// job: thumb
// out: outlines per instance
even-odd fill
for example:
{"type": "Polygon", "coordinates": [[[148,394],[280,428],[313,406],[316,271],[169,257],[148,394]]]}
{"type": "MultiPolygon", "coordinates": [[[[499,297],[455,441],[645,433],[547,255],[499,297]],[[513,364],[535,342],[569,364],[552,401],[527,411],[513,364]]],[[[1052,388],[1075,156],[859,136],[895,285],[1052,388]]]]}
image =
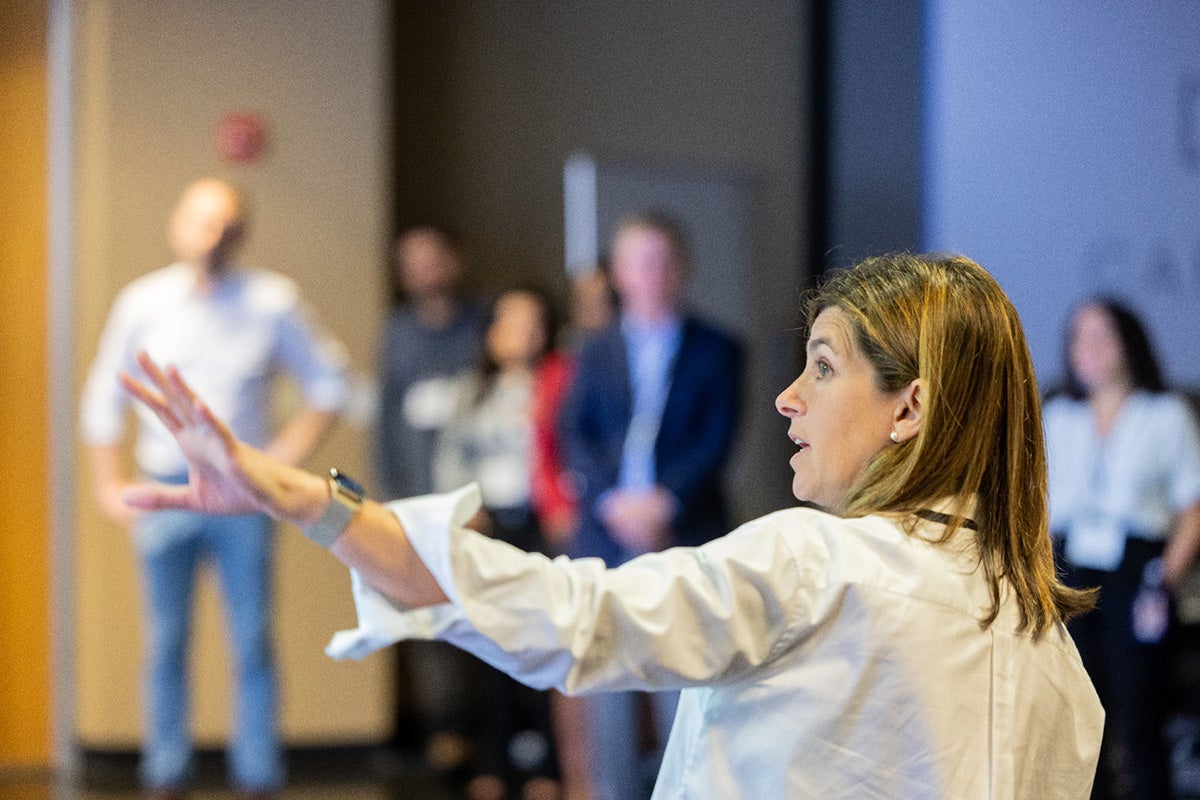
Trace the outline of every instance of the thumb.
{"type": "Polygon", "coordinates": [[[122,493],[122,500],[127,506],[145,510],[181,509],[188,510],[192,509],[192,499],[187,485],[168,485],[147,483],[129,486],[122,493]]]}

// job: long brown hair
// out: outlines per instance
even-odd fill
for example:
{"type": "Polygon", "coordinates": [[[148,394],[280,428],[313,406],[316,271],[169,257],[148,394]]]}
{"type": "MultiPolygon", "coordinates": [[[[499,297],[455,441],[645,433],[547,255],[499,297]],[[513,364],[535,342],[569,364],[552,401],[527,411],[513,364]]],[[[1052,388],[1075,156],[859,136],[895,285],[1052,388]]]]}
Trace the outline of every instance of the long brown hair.
{"type": "Polygon", "coordinates": [[[980,624],[991,625],[999,611],[1004,580],[1020,605],[1019,631],[1028,630],[1038,637],[1055,623],[1093,608],[1096,593],[1068,588],[1057,579],[1048,528],[1047,475],[1040,398],[1030,355],[1017,312],[993,277],[966,257],[893,254],[866,260],[849,270],[836,273],[813,293],[808,306],[809,327],[822,308],[838,307],[851,322],[860,348],[874,367],[881,390],[894,393],[919,377],[927,388],[920,431],[914,439],[885,449],[871,461],[839,506],[844,517],[880,513],[908,514],[949,498],[953,504],[947,539],[960,527],[973,501],[977,545],[993,604],[980,624]]]}

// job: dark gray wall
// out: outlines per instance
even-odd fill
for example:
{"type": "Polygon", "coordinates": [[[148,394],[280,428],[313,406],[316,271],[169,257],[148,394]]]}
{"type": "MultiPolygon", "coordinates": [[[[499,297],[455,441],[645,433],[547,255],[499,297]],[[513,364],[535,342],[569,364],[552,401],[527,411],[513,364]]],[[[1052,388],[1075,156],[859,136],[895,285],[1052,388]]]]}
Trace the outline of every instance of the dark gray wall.
{"type": "Polygon", "coordinates": [[[793,372],[799,288],[807,271],[807,202],[808,4],[791,0],[695,3],[647,3],[637,0],[492,2],[401,0],[395,6],[395,186],[397,226],[428,218],[451,224],[467,242],[478,286],[492,291],[516,280],[538,278],[560,293],[564,290],[562,175],[563,161],[576,150],[624,162],[713,168],[740,175],[750,189],[757,233],[751,263],[729,265],[752,290],[751,373],[745,390],[749,405],[736,476],[743,517],[781,506],[789,499],[785,439],[770,402],[793,372]]]}
{"type": "Polygon", "coordinates": [[[848,266],[868,255],[897,250],[919,250],[921,242],[922,152],[922,3],[918,0],[898,0],[866,4],[855,0],[827,0],[824,5],[828,56],[826,81],[826,174],[823,243],[826,266],[848,266]]]}

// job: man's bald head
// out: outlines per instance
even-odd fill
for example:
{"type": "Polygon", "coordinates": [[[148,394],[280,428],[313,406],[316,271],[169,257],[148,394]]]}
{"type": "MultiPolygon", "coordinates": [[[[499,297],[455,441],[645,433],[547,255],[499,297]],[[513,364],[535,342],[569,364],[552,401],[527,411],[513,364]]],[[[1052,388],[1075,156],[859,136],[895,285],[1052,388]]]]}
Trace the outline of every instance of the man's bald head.
{"type": "Polygon", "coordinates": [[[177,259],[202,268],[209,273],[219,273],[243,238],[245,223],[245,207],[236,190],[227,182],[214,178],[204,178],[194,182],[185,189],[168,222],[168,241],[177,259]]]}

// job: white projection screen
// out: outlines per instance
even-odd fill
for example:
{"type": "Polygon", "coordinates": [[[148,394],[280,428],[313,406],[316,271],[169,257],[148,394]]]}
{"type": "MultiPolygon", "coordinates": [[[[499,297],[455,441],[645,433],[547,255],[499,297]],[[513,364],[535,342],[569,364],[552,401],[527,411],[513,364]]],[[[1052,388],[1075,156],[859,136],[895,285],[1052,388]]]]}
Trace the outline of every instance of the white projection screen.
{"type": "Polygon", "coordinates": [[[925,7],[924,175],[923,248],[963,252],[983,264],[997,277],[1022,314],[1043,388],[1061,380],[1061,333],[1070,309],[1085,296],[1100,293],[1128,302],[1146,321],[1169,382],[1179,388],[1200,389],[1200,1],[1175,0],[1129,3],[1121,0],[997,3],[974,0],[927,0],[925,7]]]}

